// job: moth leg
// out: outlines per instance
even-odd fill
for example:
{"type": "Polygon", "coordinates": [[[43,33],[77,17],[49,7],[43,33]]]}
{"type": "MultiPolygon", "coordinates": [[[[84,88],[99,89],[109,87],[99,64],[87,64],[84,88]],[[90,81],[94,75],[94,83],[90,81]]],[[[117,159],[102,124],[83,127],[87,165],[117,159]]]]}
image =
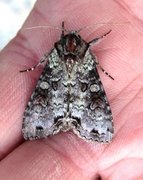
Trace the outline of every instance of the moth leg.
{"type": "Polygon", "coordinates": [[[109,34],[112,30],[109,30],[109,31],[101,36],[94,39],[89,42],[88,41],[89,46],[93,44],[99,43],[103,38],[109,34]]]}
{"type": "Polygon", "coordinates": [[[49,54],[45,54],[42,58],[39,63],[32,67],[24,70],[20,70],[20,72],[27,72],[35,70],[36,68],[48,60],[49,54]]]}
{"type": "MultiPolygon", "coordinates": [[[[99,42],[107,35],[112,31],[110,29],[108,32],[103,35],[92,40],[88,43],[90,45],[95,44],[99,42]]],[[[109,74],[109,73],[104,70],[104,67],[103,69],[97,60],[96,58],[96,62],[95,62],[97,66],[101,69],[101,71],[105,74],[110,78],[113,80],[115,79],[109,74]]]]}
{"type": "Polygon", "coordinates": [[[64,24],[64,20],[62,23],[62,29],[61,40],[64,36],[65,29],[64,24]]]}
{"type": "Polygon", "coordinates": [[[99,63],[100,62],[96,62],[96,64],[101,70],[101,71],[111,79],[114,80],[114,79],[109,73],[105,71],[99,63]]]}

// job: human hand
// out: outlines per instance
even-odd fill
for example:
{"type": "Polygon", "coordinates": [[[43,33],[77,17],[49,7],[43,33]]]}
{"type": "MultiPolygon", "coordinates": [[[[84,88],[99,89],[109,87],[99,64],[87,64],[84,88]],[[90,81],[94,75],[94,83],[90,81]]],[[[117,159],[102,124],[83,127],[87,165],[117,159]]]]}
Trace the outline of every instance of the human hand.
{"type": "Polygon", "coordinates": [[[32,12],[22,28],[40,25],[60,26],[62,21],[65,21],[65,27],[70,30],[73,29],[78,29],[84,26],[99,23],[108,22],[104,26],[99,25],[99,29],[94,26],[90,29],[81,32],[84,39],[90,40],[105,31],[106,27],[110,27],[109,22],[116,22],[112,27],[112,32],[98,45],[93,47],[93,50],[96,54],[100,63],[116,80],[112,81],[101,72],[99,72],[113,112],[115,134],[113,140],[110,144],[101,144],[87,143],[80,139],[71,132],[61,133],[43,140],[31,141],[24,141],[21,134],[22,117],[25,107],[40,74],[42,68],[29,73],[20,74],[19,70],[35,65],[44,53],[50,50],[53,46],[54,42],[58,40],[61,32],[53,29],[49,30],[34,29],[20,32],[0,53],[0,100],[0,155],[1,159],[0,166],[0,177],[2,180],[23,179],[73,179],[95,179],[99,176],[104,179],[112,179],[116,180],[124,177],[124,179],[143,179],[143,163],[142,159],[143,153],[143,147],[142,143],[143,135],[142,123],[143,115],[142,106],[143,102],[142,87],[143,77],[142,73],[143,65],[143,58],[142,51],[143,47],[142,34],[142,26],[143,16],[139,10],[142,6],[141,2],[117,1],[109,0],[108,2],[103,0],[99,1],[92,0],[90,1],[67,1],[60,3],[56,0],[52,1],[43,0],[37,2],[32,12]],[[124,22],[131,22],[125,25],[124,22]]]}

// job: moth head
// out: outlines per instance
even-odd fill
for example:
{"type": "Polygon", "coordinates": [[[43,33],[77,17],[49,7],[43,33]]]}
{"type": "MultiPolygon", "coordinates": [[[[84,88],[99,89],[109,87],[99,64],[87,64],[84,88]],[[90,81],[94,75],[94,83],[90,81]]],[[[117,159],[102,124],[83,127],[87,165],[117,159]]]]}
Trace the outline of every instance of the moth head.
{"type": "Polygon", "coordinates": [[[82,46],[83,42],[82,43],[81,39],[79,35],[74,33],[75,32],[71,32],[71,33],[65,36],[64,35],[63,41],[63,45],[67,53],[73,53],[73,54],[77,52],[78,48],[82,46]]]}
{"type": "Polygon", "coordinates": [[[59,54],[59,55],[63,56],[61,55],[67,56],[78,57],[84,56],[86,50],[88,45],[87,44],[80,36],[76,31],[71,31],[71,32],[67,34],[62,37],[61,37],[60,41],[58,41],[55,45],[56,48],[59,54]]]}

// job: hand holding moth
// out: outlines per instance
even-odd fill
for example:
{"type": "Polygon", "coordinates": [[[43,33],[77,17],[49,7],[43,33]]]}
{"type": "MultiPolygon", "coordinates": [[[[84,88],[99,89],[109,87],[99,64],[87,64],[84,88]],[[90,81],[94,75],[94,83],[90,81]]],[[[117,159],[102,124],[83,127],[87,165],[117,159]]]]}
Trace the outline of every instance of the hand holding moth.
{"type": "MultiPolygon", "coordinates": [[[[142,85],[143,79],[143,61],[142,52],[143,48],[142,35],[142,15],[140,9],[142,2],[117,1],[110,0],[106,1],[91,0],[89,1],[66,1],[59,2],[55,0],[51,1],[44,0],[38,1],[25,24],[23,28],[46,24],[51,26],[56,25],[60,26],[62,21],[65,21],[65,28],[69,30],[76,30],[86,25],[102,22],[107,22],[103,27],[93,28],[87,31],[87,29],[79,35],[88,42],[96,37],[100,36],[112,29],[111,33],[105,37],[103,41],[96,46],[92,47],[92,53],[96,54],[101,66],[116,79],[113,81],[101,72],[99,67],[99,73],[107,95],[113,115],[114,127],[114,136],[111,143],[107,144],[93,143],[86,142],[75,135],[71,132],[62,132],[44,139],[33,141],[24,141],[21,132],[21,126],[23,119],[23,113],[40,75],[43,69],[40,67],[33,71],[28,73],[20,73],[18,72],[26,67],[31,67],[39,62],[39,60],[45,52],[49,52],[54,45],[52,43],[57,42],[61,33],[59,30],[55,32],[53,29],[45,33],[41,30],[33,30],[20,33],[0,52],[0,153],[1,160],[0,165],[0,179],[4,180],[27,179],[41,180],[54,179],[69,179],[73,180],[78,179],[97,179],[95,178],[108,179],[142,179],[143,133],[142,107],[143,101],[142,85]],[[121,22],[130,21],[130,24],[115,25],[111,28],[108,24],[109,21],[116,22],[121,22]]],[[[40,85],[43,89],[48,87],[47,82],[40,85]]],[[[91,91],[98,90],[97,86],[91,86],[91,91]]],[[[56,82],[52,87],[56,89],[56,82]]],[[[87,88],[83,85],[82,90],[87,88]]],[[[77,89],[81,92],[81,88],[77,89]]]]}
{"type": "Polygon", "coordinates": [[[61,39],[55,43],[55,47],[50,53],[46,53],[38,64],[32,68],[20,72],[28,72],[35,69],[41,63],[46,62],[45,67],[39,79],[35,89],[28,104],[24,114],[23,129],[24,138],[32,140],[41,138],[56,134],[61,131],[65,131],[71,130],[80,137],[87,141],[98,142],[106,143],[112,141],[113,131],[113,127],[112,116],[109,104],[104,90],[96,68],[97,65],[110,77],[113,79],[99,64],[96,57],[91,53],[90,48],[91,44],[95,44],[108,34],[112,31],[111,30],[106,33],[100,37],[94,39],[88,43],[81,38],[77,31],[72,31],[65,35],[65,31],[64,22],[62,24],[62,32],[61,39]]]}

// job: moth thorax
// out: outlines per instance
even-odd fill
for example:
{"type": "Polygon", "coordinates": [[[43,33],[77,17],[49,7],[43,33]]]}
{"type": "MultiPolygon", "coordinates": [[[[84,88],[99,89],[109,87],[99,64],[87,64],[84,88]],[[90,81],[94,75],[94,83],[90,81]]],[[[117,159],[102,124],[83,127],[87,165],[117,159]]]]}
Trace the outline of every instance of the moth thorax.
{"type": "Polygon", "coordinates": [[[66,64],[68,71],[70,71],[71,72],[75,63],[73,59],[71,58],[67,58],[66,63],[66,64]]]}

